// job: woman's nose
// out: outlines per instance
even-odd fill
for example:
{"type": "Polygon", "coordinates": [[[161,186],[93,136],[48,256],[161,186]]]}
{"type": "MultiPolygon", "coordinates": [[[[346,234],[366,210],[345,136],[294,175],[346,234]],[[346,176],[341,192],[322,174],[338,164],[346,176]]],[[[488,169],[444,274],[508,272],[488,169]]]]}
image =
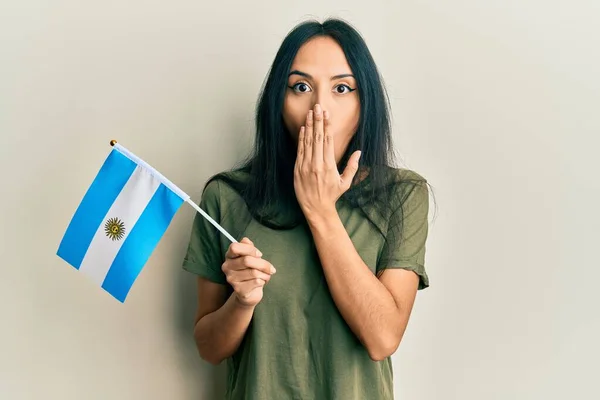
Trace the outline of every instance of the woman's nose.
{"type": "Polygon", "coordinates": [[[314,101],[312,104],[312,110],[314,110],[316,104],[320,104],[321,110],[326,110],[330,109],[328,108],[330,101],[331,94],[328,89],[322,89],[324,90],[320,90],[316,91],[316,95],[314,97],[314,101]]]}

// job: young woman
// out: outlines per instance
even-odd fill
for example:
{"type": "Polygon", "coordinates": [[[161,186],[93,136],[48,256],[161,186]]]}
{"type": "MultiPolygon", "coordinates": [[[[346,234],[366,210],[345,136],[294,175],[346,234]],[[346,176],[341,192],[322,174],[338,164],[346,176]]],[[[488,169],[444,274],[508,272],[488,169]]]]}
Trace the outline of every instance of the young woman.
{"type": "Polygon", "coordinates": [[[277,54],[262,91],[256,113],[256,141],[251,157],[240,166],[210,178],[204,189],[200,206],[241,241],[232,244],[200,215],[195,221],[183,267],[198,275],[198,307],[193,334],[201,357],[214,364],[228,360],[227,399],[306,399],[375,400],[394,399],[391,357],[401,343],[417,291],[429,285],[424,262],[428,223],[429,193],[426,180],[413,170],[391,167],[391,141],[387,99],[374,61],[360,34],[342,20],[301,23],[286,36],[277,54]]]}

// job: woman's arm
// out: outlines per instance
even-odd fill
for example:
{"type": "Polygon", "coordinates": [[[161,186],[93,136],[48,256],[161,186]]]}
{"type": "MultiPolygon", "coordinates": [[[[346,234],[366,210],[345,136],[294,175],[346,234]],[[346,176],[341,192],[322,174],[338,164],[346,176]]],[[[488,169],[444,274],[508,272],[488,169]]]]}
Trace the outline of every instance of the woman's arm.
{"type": "Polygon", "coordinates": [[[382,360],[394,353],[398,347],[405,331],[415,299],[419,281],[418,275],[411,271],[400,269],[385,270],[379,279],[373,274],[358,254],[336,211],[330,215],[313,218],[309,223],[330,291],[338,309],[349,326],[366,348],[371,358],[376,361],[382,360]]]}
{"type": "Polygon", "coordinates": [[[234,354],[238,348],[247,330],[253,315],[255,307],[262,299],[264,286],[276,271],[272,264],[262,258],[262,254],[254,245],[251,240],[245,237],[238,243],[232,243],[225,255],[225,261],[222,266],[227,281],[234,291],[228,298],[226,285],[215,283],[203,278],[198,277],[198,310],[196,316],[194,330],[194,337],[201,357],[212,364],[218,364],[224,359],[234,354]]]}
{"type": "Polygon", "coordinates": [[[378,279],[369,269],[358,254],[339,217],[335,204],[342,194],[349,189],[359,167],[360,151],[355,151],[350,157],[344,172],[340,175],[338,171],[332,132],[329,128],[329,114],[317,104],[307,115],[306,126],[301,127],[298,138],[298,146],[294,174],[294,186],[296,195],[303,212],[308,221],[332,296],[344,319],[364,345],[373,360],[381,360],[392,354],[398,347],[405,330],[418,287],[419,277],[414,272],[399,269],[387,270],[378,279]]]}
{"type": "Polygon", "coordinates": [[[203,278],[198,278],[198,306],[195,320],[194,337],[200,356],[205,360],[215,365],[234,354],[241,342],[252,318],[255,306],[244,305],[237,300],[237,296],[233,292],[228,298],[226,286],[209,281],[203,278]]]}

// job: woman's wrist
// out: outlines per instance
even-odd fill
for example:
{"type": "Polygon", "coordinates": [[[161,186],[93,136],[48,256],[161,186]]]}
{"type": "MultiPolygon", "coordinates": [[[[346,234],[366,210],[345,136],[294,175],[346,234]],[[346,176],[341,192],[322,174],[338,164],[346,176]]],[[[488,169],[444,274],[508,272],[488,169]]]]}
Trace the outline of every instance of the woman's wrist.
{"type": "Polygon", "coordinates": [[[257,305],[249,305],[242,302],[239,298],[236,293],[231,294],[233,297],[233,301],[235,308],[241,311],[251,311],[253,312],[256,306],[257,305]]]}

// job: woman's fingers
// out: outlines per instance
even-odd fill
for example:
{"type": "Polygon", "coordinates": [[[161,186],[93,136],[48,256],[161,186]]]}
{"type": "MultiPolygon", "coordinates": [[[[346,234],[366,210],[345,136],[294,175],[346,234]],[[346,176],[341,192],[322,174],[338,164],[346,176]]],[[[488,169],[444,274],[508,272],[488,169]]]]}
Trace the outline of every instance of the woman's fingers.
{"type": "Polygon", "coordinates": [[[323,113],[324,118],[323,121],[324,128],[323,151],[323,156],[325,165],[330,168],[337,167],[335,157],[333,137],[332,133],[329,128],[329,113],[326,109],[323,113]]]}
{"type": "Polygon", "coordinates": [[[309,110],[306,118],[305,125],[301,127],[298,139],[298,147],[296,163],[296,167],[305,171],[318,171],[322,170],[324,164],[328,164],[335,165],[335,159],[333,143],[333,138],[329,130],[329,112],[321,108],[320,104],[316,104],[313,110],[309,110]]]}
{"type": "Polygon", "coordinates": [[[240,264],[243,268],[250,268],[258,270],[268,274],[272,274],[276,272],[274,266],[269,262],[263,259],[250,256],[246,256],[239,260],[240,264]]]}
{"type": "Polygon", "coordinates": [[[240,242],[231,243],[225,255],[226,258],[232,259],[237,258],[243,256],[250,256],[261,257],[262,253],[257,249],[249,239],[245,238],[240,242]]]}
{"type": "Polygon", "coordinates": [[[256,269],[249,268],[239,271],[237,271],[234,278],[235,282],[242,282],[251,281],[255,279],[260,279],[266,282],[270,281],[271,275],[256,269]]]}
{"type": "Polygon", "coordinates": [[[235,292],[240,294],[243,299],[248,299],[252,294],[255,289],[264,287],[266,283],[264,280],[257,278],[257,279],[240,282],[235,284],[235,292]]]}
{"type": "Polygon", "coordinates": [[[313,152],[313,129],[314,125],[313,116],[313,112],[314,111],[310,110],[307,115],[304,134],[304,153],[302,166],[305,168],[310,166],[312,162],[313,152]]]}
{"type": "Polygon", "coordinates": [[[304,144],[305,130],[305,125],[300,128],[298,139],[298,146],[296,164],[296,168],[298,168],[302,166],[304,156],[305,148],[304,144]]]}
{"type": "Polygon", "coordinates": [[[228,271],[239,271],[250,268],[258,270],[268,274],[272,274],[276,272],[274,266],[269,262],[261,258],[253,256],[242,256],[235,259],[225,261],[223,268],[228,271]]]}
{"type": "Polygon", "coordinates": [[[324,137],[323,118],[323,111],[320,104],[316,104],[314,108],[314,125],[313,132],[314,130],[313,149],[313,155],[312,159],[313,171],[318,171],[322,170],[323,162],[323,141],[324,137]]]}
{"type": "Polygon", "coordinates": [[[355,151],[350,157],[346,167],[341,175],[342,187],[344,191],[348,190],[351,186],[353,180],[359,168],[359,160],[361,155],[361,151],[355,151]]]}

